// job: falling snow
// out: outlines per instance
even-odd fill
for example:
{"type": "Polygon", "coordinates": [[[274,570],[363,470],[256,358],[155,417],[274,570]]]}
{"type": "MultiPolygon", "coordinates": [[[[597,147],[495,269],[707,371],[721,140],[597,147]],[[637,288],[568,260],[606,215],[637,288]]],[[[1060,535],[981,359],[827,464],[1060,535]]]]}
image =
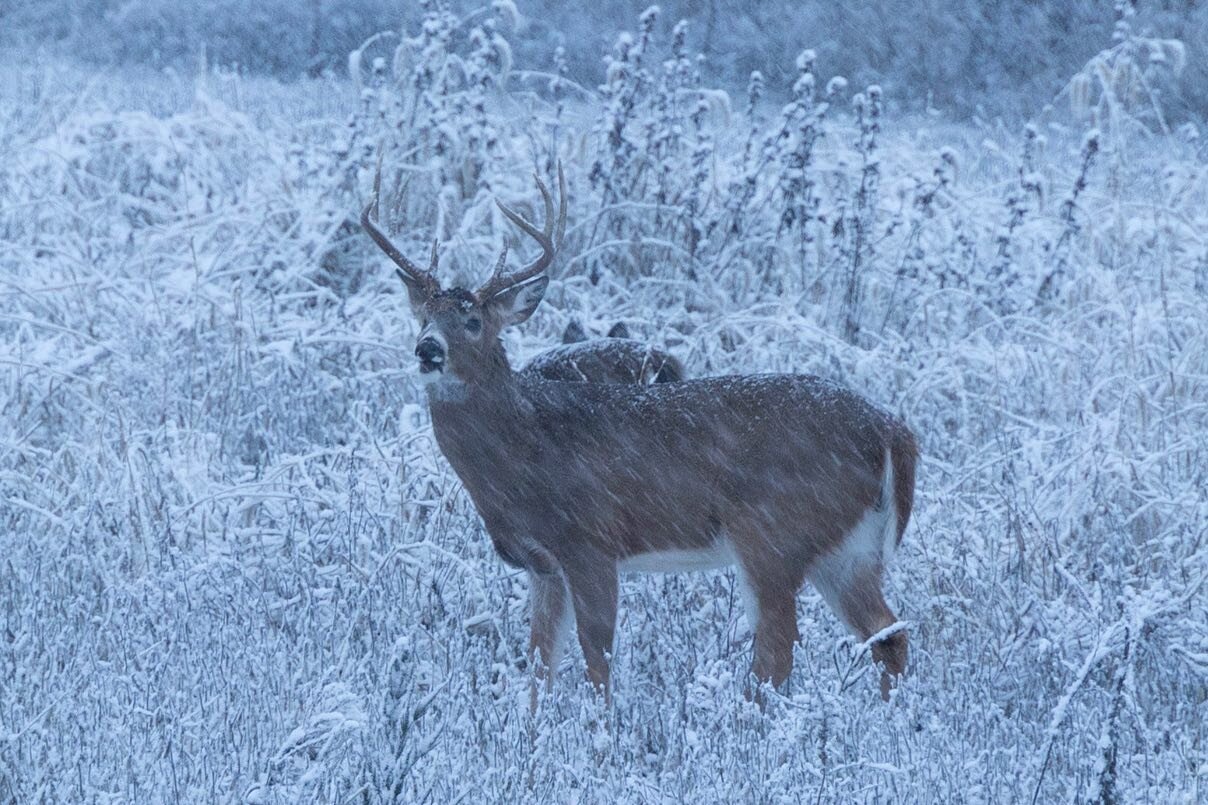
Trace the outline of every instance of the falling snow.
{"type": "MultiPolygon", "coordinates": [[[[846,6],[818,10],[818,35],[716,2],[677,26],[678,3],[611,22],[502,1],[478,11],[419,2],[400,31],[395,6],[364,0],[323,18],[324,4],[220,5],[180,30],[170,3],[137,3],[94,13],[50,1],[14,10],[0,39],[0,750],[0,802],[1069,802],[1203,802],[1208,792],[1208,172],[1205,168],[1202,9],[1104,8],[1091,24],[1059,2],[1033,14],[960,21],[942,4],[920,5],[918,31],[896,32],[846,6]],[[472,376],[452,384],[476,335],[446,335],[447,357],[426,389],[415,352],[422,326],[405,288],[359,223],[381,164],[379,220],[405,254],[427,266],[434,239],[444,287],[478,287],[508,242],[514,269],[538,252],[495,206],[498,199],[539,224],[546,212],[532,175],[555,187],[558,162],[567,175],[568,226],[542,298],[526,322],[501,330],[479,323],[510,395],[478,396],[472,376]],[[587,683],[585,654],[570,635],[550,687],[531,708],[530,614],[563,587],[526,573],[543,555],[579,556],[588,529],[640,547],[575,570],[603,583],[621,566],[608,702],[587,683]],[[793,563],[800,540],[842,532],[794,599],[797,631],[787,683],[749,698],[759,582],[793,563]],[[884,597],[899,621],[848,631],[836,585],[889,554],[884,597]],[[896,541],[892,467],[880,449],[909,426],[921,448],[910,524],[896,541]],[[770,549],[756,579],[736,569],[735,525],[760,520],[801,529],[770,549]],[[1055,40],[1034,76],[977,49],[996,36],[1055,40]],[[909,669],[883,703],[875,658],[908,635],[909,669]]],[[[463,299],[457,326],[481,310],[463,299]]]]}

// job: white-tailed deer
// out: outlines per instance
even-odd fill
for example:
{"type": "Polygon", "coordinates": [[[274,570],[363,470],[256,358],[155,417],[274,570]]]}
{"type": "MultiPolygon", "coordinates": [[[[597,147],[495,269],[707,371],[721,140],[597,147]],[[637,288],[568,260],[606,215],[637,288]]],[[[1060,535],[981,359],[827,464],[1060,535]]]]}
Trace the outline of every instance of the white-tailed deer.
{"type": "Polygon", "coordinates": [[[611,328],[606,338],[589,338],[577,322],[572,321],[563,334],[563,346],[551,348],[535,356],[520,372],[527,374],[532,373],[550,380],[641,384],[676,382],[685,379],[682,364],[666,351],[640,341],[629,338],[628,330],[623,323],[618,323],[611,328]]]}
{"type": "MultiPolygon", "coordinates": [[[[364,229],[395,263],[421,327],[415,351],[427,391],[436,442],[468,491],[501,558],[529,572],[532,605],[530,653],[536,668],[554,668],[572,614],[591,680],[607,693],[618,603],[619,571],[681,571],[735,565],[744,584],[754,639],[753,675],[780,687],[790,673],[798,632],[794,596],[808,578],[843,622],[864,641],[897,621],[882,596],[882,574],[911,516],[917,454],[915,439],[904,424],[843,387],[817,377],[789,375],[731,376],[648,385],[553,381],[512,370],[499,337],[500,330],[527,320],[541,300],[549,279],[543,276],[561,242],[566,220],[566,185],[559,166],[560,202],[556,220],[551,195],[538,178],[547,220],[540,230],[500,202],[502,213],[542,247],[539,257],[512,275],[505,272],[506,247],[486,283],[474,293],[461,288],[442,290],[435,276],[436,250],[426,271],[403,256],[376,224],[378,187],[362,215],[364,229]]],[[[873,659],[882,665],[881,695],[906,668],[907,636],[899,630],[872,645],[873,659]]]]}

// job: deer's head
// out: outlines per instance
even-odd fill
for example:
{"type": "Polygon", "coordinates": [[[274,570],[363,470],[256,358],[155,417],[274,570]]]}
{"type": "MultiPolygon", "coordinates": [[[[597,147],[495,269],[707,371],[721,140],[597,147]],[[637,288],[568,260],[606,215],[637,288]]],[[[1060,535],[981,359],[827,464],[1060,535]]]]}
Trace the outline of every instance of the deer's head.
{"type": "Polygon", "coordinates": [[[375,180],[373,197],[362,214],[361,222],[364,229],[397,266],[396,271],[406,288],[412,311],[421,326],[415,349],[421,377],[430,382],[446,379],[473,381],[491,369],[499,354],[498,337],[503,328],[526,321],[540,303],[548,283],[548,277],[544,275],[561,243],[566,224],[566,189],[560,163],[558,169],[560,201],[556,220],[550,193],[539,177],[536,181],[545,205],[545,225],[540,230],[501,202],[496,201],[504,215],[541,246],[541,254],[524,268],[509,274],[505,268],[508,252],[506,244],[488,280],[474,292],[458,287],[443,289],[436,277],[438,250],[434,242],[428,269],[423,269],[403,255],[377,225],[380,169],[375,180]]]}

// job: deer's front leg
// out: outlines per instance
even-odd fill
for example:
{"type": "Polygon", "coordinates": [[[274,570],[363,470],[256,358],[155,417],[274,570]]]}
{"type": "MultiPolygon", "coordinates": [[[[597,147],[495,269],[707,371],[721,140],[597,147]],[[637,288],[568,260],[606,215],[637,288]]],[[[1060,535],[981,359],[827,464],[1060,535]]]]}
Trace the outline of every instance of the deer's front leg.
{"type": "Polygon", "coordinates": [[[759,617],[754,640],[754,655],[751,670],[758,682],[770,682],[773,687],[780,689],[790,675],[793,662],[793,648],[800,638],[796,618],[795,599],[791,588],[782,589],[760,590],[756,592],[759,617]]]}
{"type": "Polygon", "coordinates": [[[618,600],[618,577],[615,561],[606,557],[599,557],[594,561],[583,561],[567,568],[567,580],[573,603],[579,640],[586,659],[589,680],[609,698],[610,659],[615,634],[618,600]]]}
{"type": "Polygon", "coordinates": [[[536,709],[537,680],[545,679],[547,691],[552,685],[552,678],[559,662],[561,650],[570,627],[572,615],[565,581],[560,572],[543,572],[530,570],[528,574],[530,583],[531,621],[531,636],[529,648],[529,662],[534,672],[534,682],[531,692],[531,708],[536,709]]]}

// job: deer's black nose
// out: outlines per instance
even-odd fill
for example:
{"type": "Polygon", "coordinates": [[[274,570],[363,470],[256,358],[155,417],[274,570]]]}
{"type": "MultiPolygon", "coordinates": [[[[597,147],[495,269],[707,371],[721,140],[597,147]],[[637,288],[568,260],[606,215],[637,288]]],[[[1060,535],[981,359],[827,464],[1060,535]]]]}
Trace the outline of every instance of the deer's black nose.
{"type": "Polygon", "coordinates": [[[420,340],[417,345],[415,351],[416,356],[420,359],[421,363],[430,366],[438,366],[444,362],[445,354],[442,346],[435,338],[427,337],[420,340]]]}

